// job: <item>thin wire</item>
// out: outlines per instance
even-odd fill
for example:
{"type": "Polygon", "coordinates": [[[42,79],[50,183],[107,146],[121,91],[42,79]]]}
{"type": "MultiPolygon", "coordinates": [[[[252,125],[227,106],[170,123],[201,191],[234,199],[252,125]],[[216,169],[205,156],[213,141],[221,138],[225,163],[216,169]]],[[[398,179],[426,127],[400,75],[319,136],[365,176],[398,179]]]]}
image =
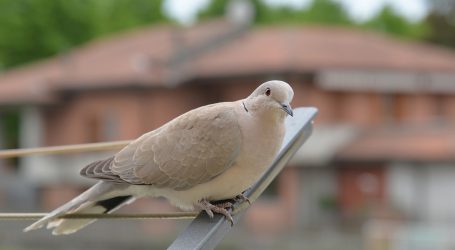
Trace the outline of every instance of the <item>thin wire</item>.
{"type": "Polygon", "coordinates": [[[125,141],[103,142],[97,143],[79,144],[59,146],[43,147],[22,149],[18,149],[0,150],[0,159],[3,158],[21,157],[34,155],[55,154],[61,154],[76,153],[98,151],[106,151],[110,150],[119,149],[127,145],[131,140],[123,140],[125,141]]]}
{"type": "MultiPolygon", "coordinates": [[[[59,217],[59,218],[72,219],[175,219],[173,220],[182,219],[192,219],[196,217],[198,213],[192,212],[174,212],[172,213],[157,213],[149,214],[151,213],[141,214],[89,214],[66,214],[59,217]]],[[[36,220],[40,219],[48,214],[45,213],[0,213],[0,220],[36,220]]]]}
{"type": "MultiPolygon", "coordinates": [[[[121,148],[127,145],[131,140],[126,140],[124,141],[104,142],[98,143],[80,144],[60,146],[44,147],[24,149],[20,149],[0,150],[0,158],[7,158],[49,154],[60,154],[75,153],[112,150],[121,148]]],[[[66,214],[58,218],[73,219],[192,219],[196,217],[198,213],[192,212],[175,212],[171,213],[137,214],[66,214]]],[[[45,213],[0,213],[0,220],[36,220],[41,218],[47,214],[45,213]]]]}

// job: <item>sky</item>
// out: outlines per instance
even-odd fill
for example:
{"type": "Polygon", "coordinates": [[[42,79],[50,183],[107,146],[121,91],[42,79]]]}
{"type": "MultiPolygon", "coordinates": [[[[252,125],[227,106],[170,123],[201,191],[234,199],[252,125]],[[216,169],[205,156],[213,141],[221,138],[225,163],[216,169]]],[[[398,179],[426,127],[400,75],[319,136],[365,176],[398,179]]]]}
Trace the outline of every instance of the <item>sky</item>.
{"type": "MultiPolygon", "coordinates": [[[[425,0],[334,0],[341,3],[347,10],[349,14],[357,20],[362,21],[367,19],[372,16],[385,4],[390,4],[393,8],[406,17],[411,20],[418,20],[426,14],[427,8],[425,4],[425,0]]],[[[190,23],[194,21],[195,14],[209,2],[209,0],[167,0],[165,4],[165,11],[178,20],[183,23],[190,23]]],[[[311,0],[264,0],[267,2],[275,5],[284,4],[299,7],[306,6],[311,0]]]]}

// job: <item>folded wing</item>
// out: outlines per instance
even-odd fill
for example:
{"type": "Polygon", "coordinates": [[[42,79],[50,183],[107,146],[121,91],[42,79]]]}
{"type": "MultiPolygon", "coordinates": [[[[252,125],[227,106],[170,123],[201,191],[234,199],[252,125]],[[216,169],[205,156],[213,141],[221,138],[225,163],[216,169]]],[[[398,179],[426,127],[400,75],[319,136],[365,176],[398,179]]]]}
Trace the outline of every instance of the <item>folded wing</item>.
{"type": "Polygon", "coordinates": [[[239,154],[242,140],[242,136],[234,109],[231,103],[220,103],[199,108],[183,114],[157,130],[147,133],[131,143],[112,158],[92,163],[82,170],[81,174],[87,177],[117,182],[127,182],[133,184],[143,184],[154,185],[158,187],[179,190],[189,189],[195,185],[206,182],[220,174],[233,165],[239,154]]]}

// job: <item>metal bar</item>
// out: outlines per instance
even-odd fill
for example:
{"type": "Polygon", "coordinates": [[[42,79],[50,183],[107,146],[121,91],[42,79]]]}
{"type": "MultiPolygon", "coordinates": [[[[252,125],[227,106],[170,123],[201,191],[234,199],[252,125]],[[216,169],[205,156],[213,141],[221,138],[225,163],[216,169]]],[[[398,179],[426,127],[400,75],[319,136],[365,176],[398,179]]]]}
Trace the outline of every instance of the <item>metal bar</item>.
{"type": "MultiPolygon", "coordinates": [[[[198,213],[192,212],[175,212],[171,213],[157,213],[149,214],[151,213],[137,214],[83,214],[66,214],[59,217],[59,218],[72,219],[192,219],[196,217],[198,213]]],[[[48,213],[0,213],[0,220],[35,220],[40,219],[48,213]]]]}
{"type": "MultiPolygon", "coordinates": [[[[279,173],[291,158],[309,137],[312,131],[312,122],[317,112],[317,108],[298,108],[294,110],[294,117],[289,117],[286,121],[286,133],[283,145],[277,157],[270,167],[253,187],[246,191],[244,195],[249,198],[253,203],[279,173]]],[[[223,216],[216,214],[212,220],[202,211],[191,223],[176,239],[169,247],[170,250],[185,249],[214,249],[224,237],[232,228],[229,222],[223,216]]],[[[248,206],[247,202],[234,205],[233,218],[235,224],[248,206]]]]}
{"type": "Polygon", "coordinates": [[[94,143],[82,144],[68,145],[58,146],[44,147],[34,148],[18,149],[0,150],[0,158],[7,158],[29,156],[33,155],[56,154],[81,153],[82,152],[105,151],[110,150],[120,149],[127,145],[131,140],[126,140],[122,141],[106,142],[94,143]]]}

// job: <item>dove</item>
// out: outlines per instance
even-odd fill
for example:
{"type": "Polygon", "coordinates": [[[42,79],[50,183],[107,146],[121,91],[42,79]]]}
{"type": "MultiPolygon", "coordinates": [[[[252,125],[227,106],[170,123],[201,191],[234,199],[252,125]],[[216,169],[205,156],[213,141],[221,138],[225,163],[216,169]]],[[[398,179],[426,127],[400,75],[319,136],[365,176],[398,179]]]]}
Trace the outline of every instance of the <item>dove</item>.
{"type": "Polygon", "coordinates": [[[242,194],[257,181],[276,156],[282,144],[285,132],[284,122],[287,115],[293,116],[291,105],[294,93],[290,85],[284,81],[272,80],[261,84],[247,98],[232,102],[222,102],[196,108],[177,117],[153,131],[146,133],[130,143],[110,158],[93,162],[83,168],[80,172],[82,176],[99,180],[93,186],[72,200],[51,212],[23,230],[28,231],[40,228],[47,224],[47,229],[53,229],[52,234],[57,235],[74,233],[97,219],[63,219],[58,216],[69,213],[110,213],[138,198],[147,197],[164,197],[173,205],[183,210],[205,211],[211,218],[216,213],[222,214],[233,224],[232,216],[228,210],[232,203],[214,203],[219,200],[249,200],[242,194]]]}

